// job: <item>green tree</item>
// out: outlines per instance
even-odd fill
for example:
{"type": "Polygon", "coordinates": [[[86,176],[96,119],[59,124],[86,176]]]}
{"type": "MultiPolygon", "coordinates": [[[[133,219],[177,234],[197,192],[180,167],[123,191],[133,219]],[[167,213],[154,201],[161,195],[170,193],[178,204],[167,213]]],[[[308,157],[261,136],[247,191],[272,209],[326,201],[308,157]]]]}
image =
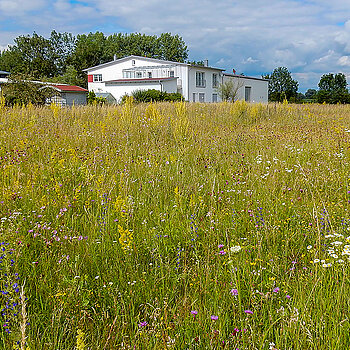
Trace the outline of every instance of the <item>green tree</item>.
{"type": "Polygon", "coordinates": [[[22,105],[26,105],[29,103],[36,105],[44,105],[47,99],[57,94],[57,92],[51,87],[25,80],[23,80],[21,76],[17,75],[18,76],[11,75],[11,82],[3,84],[2,89],[2,93],[5,99],[6,105],[11,106],[17,104],[22,105]]]}
{"type": "Polygon", "coordinates": [[[308,99],[314,99],[316,97],[317,91],[316,89],[308,89],[305,93],[305,98],[308,99]]]}
{"type": "Polygon", "coordinates": [[[45,80],[59,80],[63,82],[73,83],[83,86],[87,86],[86,77],[83,69],[111,61],[114,56],[120,58],[130,55],[135,55],[184,62],[188,56],[187,47],[180,36],[164,33],[159,36],[136,33],[127,34],[117,33],[107,37],[101,32],[77,35],[76,37],[69,33],[60,33],[53,31],[48,39],[36,34],[16,37],[14,45],[0,53],[0,68],[15,74],[20,74],[28,79],[45,80]]]}
{"type": "Polygon", "coordinates": [[[272,75],[266,75],[262,77],[269,80],[269,100],[272,101],[281,102],[286,99],[287,100],[297,100],[297,95],[298,87],[299,83],[292,78],[291,74],[286,67],[279,67],[273,70],[272,75]]]}
{"type": "Polygon", "coordinates": [[[317,93],[316,98],[318,103],[327,103],[331,104],[342,103],[350,103],[350,95],[346,87],[347,85],[346,77],[343,73],[331,74],[333,73],[323,74],[318,85],[320,90],[317,93]]]}
{"type": "Polygon", "coordinates": [[[187,47],[184,42],[182,38],[178,35],[171,35],[171,33],[162,33],[158,39],[158,51],[157,58],[172,61],[181,62],[185,62],[188,56],[188,52],[187,47]]]}
{"type": "Polygon", "coordinates": [[[234,102],[237,100],[238,94],[238,90],[243,86],[243,82],[240,80],[234,81],[233,79],[229,79],[224,82],[219,84],[219,85],[216,90],[218,94],[222,101],[227,101],[234,102]]]}

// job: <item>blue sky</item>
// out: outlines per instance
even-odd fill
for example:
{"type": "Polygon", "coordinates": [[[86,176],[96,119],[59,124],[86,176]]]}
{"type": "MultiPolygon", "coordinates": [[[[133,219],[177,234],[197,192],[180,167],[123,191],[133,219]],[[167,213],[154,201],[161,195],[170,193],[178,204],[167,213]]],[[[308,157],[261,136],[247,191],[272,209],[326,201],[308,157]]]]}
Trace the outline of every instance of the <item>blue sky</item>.
{"type": "Polygon", "coordinates": [[[350,2],[343,0],[208,0],[197,1],[189,0],[168,1],[164,0],[83,0],[0,0],[0,50],[12,43],[15,37],[36,32],[47,37],[53,29],[60,32],[66,31],[75,34],[99,31],[109,34],[116,32],[139,32],[147,34],[158,34],[168,32],[182,36],[188,46],[190,59],[195,60],[209,59],[210,65],[232,71],[232,67],[239,73],[255,76],[271,72],[277,66],[286,66],[292,73],[294,78],[299,81],[299,90],[304,91],[308,88],[316,88],[321,75],[330,72],[342,72],[346,74],[350,84],[350,2]]]}

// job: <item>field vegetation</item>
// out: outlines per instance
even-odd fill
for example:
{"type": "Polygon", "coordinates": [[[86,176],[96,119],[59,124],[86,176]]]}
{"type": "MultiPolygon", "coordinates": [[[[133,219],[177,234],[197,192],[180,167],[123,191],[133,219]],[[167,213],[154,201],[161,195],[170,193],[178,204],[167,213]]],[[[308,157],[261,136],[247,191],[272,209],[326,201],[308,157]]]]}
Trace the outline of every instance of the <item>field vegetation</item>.
{"type": "Polygon", "coordinates": [[[0,349],[80,349],[348,349],[350,342],[349,311],[350,203],[350,106],[268,104],[264,105],[241,102],[216,104],[184,103],[135,104],[129,99],[122,107],[98,106],[64,108],[27,106],[8,108],[0,103],[0,231],[1,235],[0,274],[0,349]]]}

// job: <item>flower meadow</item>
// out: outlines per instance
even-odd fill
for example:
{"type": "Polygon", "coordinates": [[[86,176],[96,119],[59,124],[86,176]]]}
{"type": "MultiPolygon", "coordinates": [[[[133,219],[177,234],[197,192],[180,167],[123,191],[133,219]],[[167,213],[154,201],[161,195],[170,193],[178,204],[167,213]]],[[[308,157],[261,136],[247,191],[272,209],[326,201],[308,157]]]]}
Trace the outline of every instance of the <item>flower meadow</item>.
{"type": "Polygon", "coordinates": [[[6,108],[0,103],[0,319],[0,348],[28,350],[47,349],[240,349],[348,349],[350,342],[349,312],[350,300],[349,276],[350,250],[350,106],[228,103],[212,104],[191,103],[155,104],[135,104],[129,99],[122,107],[99,106],[63,108],[56,106],[37,108],[33,106],[6,108]]]}

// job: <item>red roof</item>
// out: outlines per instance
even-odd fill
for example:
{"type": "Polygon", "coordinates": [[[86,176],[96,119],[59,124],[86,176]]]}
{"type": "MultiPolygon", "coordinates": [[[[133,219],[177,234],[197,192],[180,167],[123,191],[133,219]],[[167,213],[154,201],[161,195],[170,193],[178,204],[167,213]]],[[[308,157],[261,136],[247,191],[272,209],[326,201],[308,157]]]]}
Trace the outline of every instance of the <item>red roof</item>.
{"type": "Polygon", "coordinates": [[[104,82],[107,83],[125,83],[132,82],[130,83],[136,82],[161,81],[177,79],[176,77],[164,77],[162,78],[137,78],[121,79],[106,81],[104,82]]]}
{"type": "Polygon", "coordinates": [[[88,92],[88,90],[80,87],[78,86],[66,85],[62,85],[56,84],[52,86],[62,91],[73,92],[88,92]]]}

